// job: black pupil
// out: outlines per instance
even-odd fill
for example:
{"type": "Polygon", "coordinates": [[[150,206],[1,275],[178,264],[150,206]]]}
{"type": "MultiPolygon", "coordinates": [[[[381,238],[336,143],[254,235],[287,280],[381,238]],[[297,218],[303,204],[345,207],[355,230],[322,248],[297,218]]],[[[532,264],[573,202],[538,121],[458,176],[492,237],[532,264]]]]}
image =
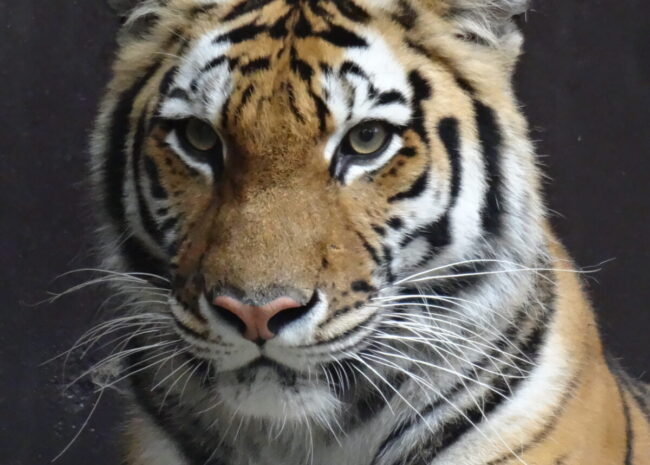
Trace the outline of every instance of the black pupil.
{"type": "Polygon", "coordinates": [[[366,143],[368,143],[372,141],[378,133],[379,131],[378,127],[374,126],[368,126],[370,127],[365,127],[360,130],[359,137],[360,140],[366,143]]]}

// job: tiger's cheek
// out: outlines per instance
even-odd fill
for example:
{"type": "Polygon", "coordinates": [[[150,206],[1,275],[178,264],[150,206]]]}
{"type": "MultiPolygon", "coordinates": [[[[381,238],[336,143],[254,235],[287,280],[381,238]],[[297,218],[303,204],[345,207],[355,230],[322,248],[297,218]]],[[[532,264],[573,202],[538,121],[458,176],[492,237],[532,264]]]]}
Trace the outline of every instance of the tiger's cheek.
{"type": "Polygon", "coordinates": [[[197,266],[199,257],[207,242],[207,227],[201,225],[207,212],[214,206],[215,201],[213,183],[181,161],[164,142],[164,132],[155,129],[147,142],[144,160],[150,184],[157,190],[164,206],[157,209],[159,220],[166,228],[170,243],[169,252],[172,265],[188,269],[197,266]],[[197,228],[203,230],[198,233],[197,228]]]}

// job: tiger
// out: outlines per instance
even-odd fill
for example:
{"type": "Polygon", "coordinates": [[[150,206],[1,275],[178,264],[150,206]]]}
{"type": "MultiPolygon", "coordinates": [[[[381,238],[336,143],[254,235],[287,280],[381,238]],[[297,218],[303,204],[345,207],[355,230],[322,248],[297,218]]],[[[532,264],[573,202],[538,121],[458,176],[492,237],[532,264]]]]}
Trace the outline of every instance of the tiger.
{"type": "Polygon", "coordinates": [[[117,38],[118,50],[91,141],[91,169],[103,268],[110,270],[115,293],[126,296],[118,318],[128,336],[121,348],[119,377],[126,382],[123,460],[128,465],[650,465],[650,387],[628,375],[603,347],[595,316],[578,269],[554,234],[543,198],[542,173],[512,82],[523,41],[518,21],[530,6],[525,0],[108,0],[122,22],[117,38]]]}

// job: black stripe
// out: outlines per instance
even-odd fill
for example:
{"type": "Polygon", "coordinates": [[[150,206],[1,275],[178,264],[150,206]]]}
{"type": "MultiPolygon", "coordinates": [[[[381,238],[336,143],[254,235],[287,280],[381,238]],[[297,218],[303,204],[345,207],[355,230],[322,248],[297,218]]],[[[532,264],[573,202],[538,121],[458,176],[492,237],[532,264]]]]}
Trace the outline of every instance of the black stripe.
{"type": "Polygon", "coordinates": [[[407,190],[391,196],[388,200],[389,203],[392,203],[400,201],[417,197],[423,194],[426,189],[428,185],[428,180],[430,167],[427,165],[424,170],[407,190]]]}
{"type": "Polygon", "coordinates": [[[500,130],[496,121],[496,117],[494,111],[490,108],[477,100],[475,100],[474,104],[476,116],[476,120],[487,171],[488,185],[488,191],[486,197],[485,205],[481,213],[483,227],[487,233],[498,234],[502,225],[502,215],[504,207],[504,202],[502,194],[503,184],[501,169],[500,151],[501,151],[502,138],[500,130]]]}
{"type": "Polygon", "coordinates": [[[612,373],[622,382],[624,386],[634,399],[644,416],[650,421],[650,407],[648,403],[650,400],[650,386],[649,386],[641,381],[633,379],[625,370],[621,365],[619,361],[614,358],[609,352],[606,356],[607,363],[612,373]]]}
{"type": "Polygon", "coordinates": [[[228,59],[226,56],[222,55],[212,59],[205,65],[203,67],[200,72],[202,74],[210,71],[219,66],[223,63],[228,59]]]}
{"type": "Polygon", "coordinates": [[[187,91],[179,87],[176,87],[169,92],[168,98],[172,99],[178,99],[186,101],[189,101],[190,99],[189,95],[187,91]]]}
{"type": "Polygon", "coordinates": [[[625,396],[625,392],[618,379],[616,379],[616,382],[619,393],[625,421],[625,450],[624,465],[632,465],[633,448],[634,436],[634,432],[632,427],[630,411],[629,405],[625,396]]]}
{"type": "Polygon", "coordinates": [[[321,133],[325,132],[327,128],[327,118],[330,112],[327,106],[321,97],[316,94],[311,90],[309,94],[312,99],[316,107],[317,116],[319,120],[319,129],[321,133]]]}
{"type": "Polygon", "coordinates": [[[123,201],[126,161],[125,146],[129,131],[131,113],[133,109],[133,102],[142,89],[160,68],[160,63],[156,63],[150,67],[144,76],[135,82],[133,86],[121,95],[112,116],[112,125],[109,130],[109,141],[105,162],[103,166],[105,208],[117,226],[123,227],[125,217],[123,201]]]}
{"type": "Polygon", "coordinates": [[[223,17],[223,21],[231,21],[240,17],[246,14],[260,9],[273,2],[275,0],[243,0],[232,8],[228,14],[223,17]]]}
{"type": "Polygon", "coordinates": [[[368,283],[367,281],[363,280],[359,280],[352,282],[351,287],[351,288],[354,292],[369,293],[376,291],[376,288],[368,283]]]}
{"type": "Polygon", "coordinates": [[[163,240],[157,225],[150,211],[143,194],[143,190],[141,180],[141,162],[143,155],[143,144],[146,137],[145,129],[146,115],[146,107],[139,118],[134,138],[132,153],[132,165],[133,179],[136,196],[135,202],[137,202],[139,215],[144,229],[149,236],[154,240],[158,246],[162,246],[163,240]]]}
{"type": "Polygon", "coordinates": [[[295,91],[293,86],[291,82],[286,82],[286,89],[288,94],[289,100],[290,109],[298,121],[305,124],[305,119],[304,117],[298,108],[296,104],[296,100],[295,91]]]}
{"type": "Polygon", "coordinates": [[[352,428],[367,424],[375,417],[385,410],[405,382],[410,378],[402,372],[389,377],[386,381],[379,384],[378,389],[372,389],[364,396],[357,400],[354,404],[353,409],[354,415],[348,428],[352,428]]]}
{"type": "Polygon", "coordinates": [[[161,233],[165,233],[174,228],[178,223],[178,218],[175,217],[167,219],[159,228],[161,232],[161,233]]]}
{"type": "MultiPolygon", "coordinates": [[[[508,453],[498,458],[487,463],[486,465],[500,465],[510,460],[516,459],[518,454],[520,456],[529,450],[533,448],[548,438],[550,434],[554,431],[561,418],[564,411],[568,403],[573,397],[573,395],[580,382],[582,375],[582,371],[579,371],[569,383],[567,389],[563,394],[558,405],[550,416],[550,419],[538,433],[528,442],[517,449],[516,454],[508,453]]],[[[559,458],[557,463],[562,463],[559,458]]]]}
{"type": "MultiPolygon", "coordinates": [[[[125,210],[123,201],[126,165],[127,161],[126,148],[126,142],[130,129],[130,120],[134,100],[143,88],[160,68],[160,63],[158,62],[150,66],[144,75],[119,97],[118,102],[113,113],[111,126],[108,131],[109,135],[109,141],[104,163],[102,167],[103,177],[102,181],[104,193],[104,207],[117,229],[117,236],[126,235],[126,225],[125,210]]],[[[129,270],[149,273],[163,276],[167,275],[167,267],[158,259],[149,254],[141,240],[129,234],[127,239],[121,243],[121,248],[129,270]]]]}
{"type": "Polygon", "coordinates": [[[249,84],[246,89],[242,92],[240,103],[237,109],[237,113],[240,113],[243,109],[244,106],[249,102],[253,95],[255,91],[255,85],[253,84],[249,84]]]}
{"type": "Polygon", "coordinates": [[[332,2],[343,16],[354,22],[358,22],[364,24],[368,22],[371,18],[367,11],[354,3],[354,1],[350,0],[332,0],[332,2]]]}
{"type": "Polygon", "coordinates": [[[387,225],[391,228],[395,230],[397,230],[401,229],[404,225],[402,218],[398,217],[392,217],[387,221],[387,225]]]}
{"type": "Polygon", "coordinates": [[[367,47],[368,45],[364,39],[346,28],[332,24],[329,29],[318,33],[315,35],[336,46],[344,48],[367,47]]]}
{"type": "Polygon", "coordinates": [[[393,14],[392,18],[406,30],[411,30],[416,26],[416,22],[418,17],[417,13],[412,7],[406,0],[398,0],[398,11],[393,14]]]}
{"type": "Polygon", "coordinates": [[[359,66],[359,65],[351,61],[346,61],[341,64],[339,71],[339,76],[344,76],[347,74],[353,74],[366,80],[369,81],[367,74],[359,66]]]}
{"type": "Polygon", "coordinates": [[[445,118],[439,122],[438,127],[439,136],[443,143],[447,151],[451,167],[451,197],[450,208],[454,206],[458,196],[460,188],[461,171],[460,150],[460,142],[458,126],[458,120],[454,118],[445,118]]]}
{"type": "Polygon", "coordinates": [[[290,11],[283,16],[278,19],[269,29],[269,33],[272,38],[277,39],[285,37],[289,33],[287,27],[287,22],[293,13],[290,11]]]}
{"type": "Polygon", "coordinates": [[[163,200],[169,197],[168,196],[167,192],[163,187],[160,182],[160,180],[158,168],[154,161],[150,156],[146,155],[144,158],[144,166],[149,180],[150,186],[150,193],[152,197],[159,200],[163,200]]]}
{"type": "Polygon", "coordinates": [[[172,83],[178,69],[176,66],[174,66],[166,72],[161,81],[159,88],[159,94],[162,96],[167,95],[172,83]]]}
{"type": "Polygon", "coordinates": [[[226,99],[221,109],[222,124],[224,127],[228,127],[229,123],[229,108],[232,101],[232,94],[229,94],[226,99]]]}
{"type": "Polygon", "coordinates": [[[400,92],[396,90],[391,90],[393,91],[388,91],[380,93],[376,105],[388,105],[396,103],[407,104],[407,100],[405,96],[400,92]]]}
{"type": "Polygon", "coordinates": [[[374,262],[378,265],[381,265],[381,261],[375,248],[369,244],[367,240],[365,238],[361,233],[357,231],[356,233],[357,235],[361,241],[363,246],[369,254],[374,262]]]}
{"type": "MultiPolygon", "coordinates": [[[[509,382],[506,377],[498,376],[495,382],[490,383],[493,389],[502,394],[500,395],[490,390],[483,398],[481,404],[470,409],[464,413],[470,421],[463,418],[457,418],[448,423],[444,429],[441,437],[437,436],[430,439],[424,449],[428,452],[424,459],[424,463],[430,463],[442,452],[447,448],[458,441],[462,436],[472,428],[472,424],[478,424],[504,402],[509,399],[508,394],[514,393],[523,380],[523,377],[518,377],[509,382]]],[[[548,322],[549,312],[546,317],[534,330],[520,349],[521,353],[529,355],[534,364],[539,357],[539,353],[548,328],[548,322]]],[[[515,373],[512,368],[509,373],[515,373]]]]}
{"type": "Polygon", "coordinates": [[[433,93],[432,88],[428,81],[423,77],[419,71],[414,70],[409,73],[409,81],[413,91],[412,103],[412,115],[410,125],[428,146],[430,139],[425,126],[425,122],[424,101],[430,99],[433,93]]]}
{"type": "Polygon", "coordinates": [[[188,10],[187,15],[189,19],[196,19],[199,15],[208,14],[219,7],[219,4],[206,4],[208,5],[194,6],[188,10]]]}
{"type": "MultiPolygon", "coordinates": [[[[512,366],[505,366],[504,375],[517,374],[519,370],[523,371],[535,365],[547,331],[550,320],[554,312],[554,307],[551,307],[527,334],[522,334],[525,329],[524,321],[533,319],[528,308],[523,307],[519,312],[517,316],[499,338],[495,348],[487,355],[477,362],[478,366],[488,365],[490,360],[498,357],[508,342],[519,340],[516,355],[524,354],[530,357],[530,364],[519,359],[511,360],[512,366]]],[[[441,452],[456,441],[475,424],[483,419],[483,414],[479,408],[475,407],[464,412],[472,423],[465,419],[456,417],[448,423],[441,434],[437,434],[423,444],[416,446],[409,455],[409,459],[414,460],[415,450],[422,451],[428,451],[428,455],[422,458],[422,463],[430,463],[441,452]]],[[[418,415],[412,417],[396,426],[378,447],[373,463],[377,461],[405,434],[421,422],[420,418],[424,418],[440,407],[447,399],[453,402],[453,397],[465,389],[465,383],[460,381],[442,394],[439,399],[423,408],[418,415]]],[[[510,383],[507,377],[496,375],[488,382],[500,395],[489,390],[482,400],[484,415],[487,415],[505,401],[505,397],[513,392],[524,379],[515,377],[510,383]]],[[[474,379],[478,379],[478,371],[471,368],[464,375],[474,379]]],[[[392,465],[419,463],[408,459],[403,462],[396,462],[392,465]]],[[[554,293],[542,298],[545,302],[554,298],[554,293]]],[[[422,299],[416,295],[414,299],[422,299]]]]}
{"type": "Polygon", "coordinates": [[[253,73],[261,71],[268,70],[270,66],[270,57],[262,57],[251,61],[246,64],[241,66],[240,70],[243,75],[253,74],[253,73]]]}
{"type": "Polygon", "coordinates": [[[259,35],[267,30],[267,27],[262,25],[258,25],[254,23],[250,23],[234,29],[217,37],[213,41],[214,44],[227,41],[236,44],[256,38],[259,35]]]}
{"type": "Polygon", "coordinates": [[[293,72],[299,76],[303,81],[310,82],[314,72],[313,68],[306,62],[298,57],[296,50],[292,47],[291,52],[290,65],[293,72]]]}
{"type": "MultiPolygon", "coordinates": [[[[154,422],[160,428],[167,433],[191,465],[225,465],[221,458],[215,457],[212,450],[206,450],[205,444],[199,431],[195,431],[196,419],[187,413],[190,409],[181,409],[179,404],[180,400],[173,393],[166,396],[164,407],[161,407],[164,392],[152,391],[151,387],[155,384],[147,370],[135,373],[129,377],[136,401],[141,408],[154,422]]],[[[137,352],[129,357],[128,363],[131,367],[143,361],[145,354],[141,352],[137,352]]]]}
{"type": "Polygon", "coordinates": [[[444,280],[436,281],[430,288],[432,292],[439,296],[444,297],[454,296],[463,291],[465,291],[481,282],[483,277],[477,273],[486,272],[490,270],[489,266],[479,263],[470,263],[453,267],[445,270],[444,275],[456,275],[453,277],[445,278],[444,280]],[[469,276],[461,276],[463,275],[471,275],[469,276]]]}
{"type": "Polygon", "coordinates": [[[403,147],[403,148],[399,150],[398,155],[401,155],[409,158],[414,157],[417,153],[416,149],[413,147],[403,147]]]}

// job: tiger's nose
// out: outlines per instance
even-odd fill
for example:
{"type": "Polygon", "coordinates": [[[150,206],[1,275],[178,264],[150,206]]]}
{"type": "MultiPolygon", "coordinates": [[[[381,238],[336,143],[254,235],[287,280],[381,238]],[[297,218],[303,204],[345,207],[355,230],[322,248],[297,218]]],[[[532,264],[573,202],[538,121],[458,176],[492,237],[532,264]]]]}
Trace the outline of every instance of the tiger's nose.
{"type": "Polygon", "coordinates": [[[309,305],[303,306],[295,300],[289,297],[280,297],[262,306],[248,305],[232,297],[226,296],[217,296],[212,302],[219,314],[225,319],[239,328],[244,337],[260,345],[273,338],[282,327],[300,318],[309,311],[309,305]]]}

